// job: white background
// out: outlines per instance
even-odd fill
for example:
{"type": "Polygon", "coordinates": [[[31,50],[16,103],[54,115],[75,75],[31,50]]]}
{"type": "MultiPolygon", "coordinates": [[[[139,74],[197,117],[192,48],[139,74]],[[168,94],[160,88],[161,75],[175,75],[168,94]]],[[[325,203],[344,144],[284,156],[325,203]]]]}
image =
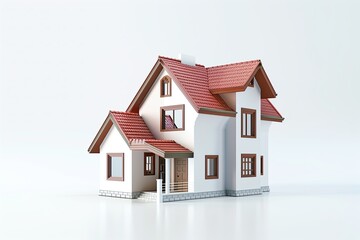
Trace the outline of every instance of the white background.
{"type": "Polygon", "coordinates": [[[124,112],[160,54],[176,58],[180,52],[195,55],[198,63],[210,66],[255,59],[261,59],[269,77],[279,96],[272,101],[285,118],[284,123],[274,123],[270,132],[270,186],[285,184],[289,186],[327,185],[331,186],[360,185],[359,171],[360,121],[359,100],[360,78],[357,72],[360,52],[359,1],[155,1],[65,0],[61,1],[21,0],[1,0],[0,8],[0,195],[26,192],[30,194],[57,193],[96,194],[98,190],[98,167],[97,156],[88,154],[87,149],[110,109],[124,112]]]}

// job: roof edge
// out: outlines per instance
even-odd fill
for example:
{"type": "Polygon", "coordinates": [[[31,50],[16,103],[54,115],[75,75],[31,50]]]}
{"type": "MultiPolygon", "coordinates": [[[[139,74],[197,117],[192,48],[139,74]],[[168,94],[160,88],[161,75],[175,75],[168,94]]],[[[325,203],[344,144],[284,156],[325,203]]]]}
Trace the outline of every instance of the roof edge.
{"type": "Polygon", "coordinates": [[[225,110],[217,109],[212,108],[200,107],[198,113],[214,115],[224,116],[231,117],[235,117],[237,113],[238,112],[233,111],[229,111],[225,110]]]}
{"type": "Polygon", "coordinates": [[[111,128],[113,124],[113,122],[110,117],[110,113],[109,113],[95,136],[95,137],[89,147],[88,150],[89,153],[100,153],[100,147],[101,143],[99,143],[99,141],[102,142],[106,136],[108,132],[111,128]]]}
{"type": "Polygon", "coordinates": [[[160,64],[160,59],[158,59],[149,73],[145,80],[142,84],[138,91],[126,110],[126,112],[133,112],[138,113],[139,111],[140,106],[148,93],[153,84],[154,83],[156,78],[154,79],[153,78],[154,74],[156,76],[163,70],[158,67],[163,67],[161,63],[160,64]]]}
{"type": "Polygon", "coordinates": [[[90,153],[100,153],[100,147],[103,141],[107,135],[113,125],[114,125],[124,139],[128,146],[130,144],[129,140],[126,136],[117,122],[114,118],[112,113],[116,111],[109,111],[109,113],[101,127],[95,137],[88,149],[89,154],[90,153]]]}
{"type": "Polygon", "coordinates": [[[261,120],[267,121],[282,122],[283,122],[285,118],[281,117],[278,117],[269,115],[265,115],[261,114],[261,120]]]}
{"type": "Polygon", "coordinates": [[[199,112],[199,108],[196,104],[195,102],[190,96],[184,88],[180,81],[178,80],[170,69],[163,60],[159,59],[160,63],[167,72],[175,82],[177,85],[177,86],[184,95],[185,97],[189,102],[192,106],[196,112],[199,112]]]}

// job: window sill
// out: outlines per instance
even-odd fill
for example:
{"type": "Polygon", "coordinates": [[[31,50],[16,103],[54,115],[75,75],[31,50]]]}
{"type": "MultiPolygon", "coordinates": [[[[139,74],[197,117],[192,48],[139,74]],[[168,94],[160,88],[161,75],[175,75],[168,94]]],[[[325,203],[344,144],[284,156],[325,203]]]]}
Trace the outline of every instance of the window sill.
{"type": "Polygon", "coordinates": [[[205,176],[205,179],[208,180],[219,179],[219,177],[217,176],[205,176]]]}
{"type": "Polygon", "coordinates": [[[253,138],[253,139],[257,137],[255,136],[253,136],[241,135],[241,138],[253,138]]]}
{"type": "Polygon", "coordinates": [[[177,129],[160,129],[161,132],[165,132],[178,131],[182,131],[186,130],[183,128],[179,129],[181,128],[177,129]]]}

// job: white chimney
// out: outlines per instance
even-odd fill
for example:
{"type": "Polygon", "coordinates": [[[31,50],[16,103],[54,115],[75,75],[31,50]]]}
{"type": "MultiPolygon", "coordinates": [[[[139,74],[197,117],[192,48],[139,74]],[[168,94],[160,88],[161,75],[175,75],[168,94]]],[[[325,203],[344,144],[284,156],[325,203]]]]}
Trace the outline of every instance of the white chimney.
{"type": "Polygon", "coordinates": [[[179,54],[179,59],[180,59],[182,64],[190,65],[191,66],[195,66],[196,62],[195,64],[195,57],[190,55],[183,54],[179,54]]]}

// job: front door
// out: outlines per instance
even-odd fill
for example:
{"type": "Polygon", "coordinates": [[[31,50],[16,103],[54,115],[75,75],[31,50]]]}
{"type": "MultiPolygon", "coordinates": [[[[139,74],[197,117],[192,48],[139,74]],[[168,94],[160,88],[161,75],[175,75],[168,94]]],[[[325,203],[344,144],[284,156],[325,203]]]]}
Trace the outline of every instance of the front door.
{"type": "Polygon", "coordinates": [[[181,192],[186,192],[188,189],[188,159],[176,158],[175,161],[175,178],[174,191],[181,192]]]}

